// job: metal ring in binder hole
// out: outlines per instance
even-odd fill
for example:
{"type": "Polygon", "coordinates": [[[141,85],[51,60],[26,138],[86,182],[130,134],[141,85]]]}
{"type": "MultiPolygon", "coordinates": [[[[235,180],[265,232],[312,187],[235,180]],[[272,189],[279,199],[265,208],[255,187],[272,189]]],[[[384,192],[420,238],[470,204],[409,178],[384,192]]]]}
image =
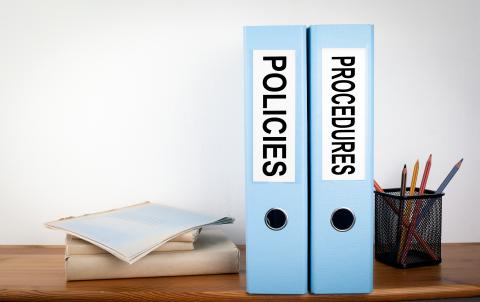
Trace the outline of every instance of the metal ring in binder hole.
{"type": "Polygon", "coordinates": [[[268,210],[266,214],[265,213],[264,221],[267,227],[272,230],[277,231],[282,230],[287,225],[288,221],[288,216],[284,210],[280,208],[272,208],[268,210]],[[282,226],[281,226],[277,228],[273,227],[270,225],[270,221],[268,218],[268,214],[274,210],[278,210],[278,211],[282,212],[285,217],[285,221],[282,226]]]}
{"type": "Polygon", "coordinates": [[[353,225],[354,227],[356,221],[356,217],[353,211],[350,209],[346,207],[342,207],[334,210],[331,215],[330,222],[333,228],[337,231],[342,232],[346,232],[353,228],[353,225]],[[348,210],[352,215],[353,216],[353,220],[349,228],[345,229],[339,229],[334,225],[333,221],[333,217],[335,213],[342,209],[348,210]]]}

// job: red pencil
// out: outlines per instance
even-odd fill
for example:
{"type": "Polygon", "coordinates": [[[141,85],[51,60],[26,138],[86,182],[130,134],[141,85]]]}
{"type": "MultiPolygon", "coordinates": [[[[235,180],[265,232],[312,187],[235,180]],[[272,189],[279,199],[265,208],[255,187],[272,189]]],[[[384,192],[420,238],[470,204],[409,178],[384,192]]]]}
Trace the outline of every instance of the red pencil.
{"type": "MultiPolygon", "coordinates": [[[[403,249],[400,260],[401,263],[404,263],[410,249],[413,242],[413,236],[414,230],[416,226],[416,221],[422,207],[423,202],[422,198],[416,202],[411,222],[408,228],[406,240],[403,249]]],[[[430,170],[431,166],[432,156],[431,153],[425,165],[424,173],[422,179],[420,188],[419,195],[423,195],[425,190],[430,170]]]]}
{"type": "Polygon", "coordinates": [[[430,170],[432,158],[432,156],[430,153],[428,160],[427,160],[423,175],[420,188],[419,195],[420,195],[424,194],[424,190],[425,191],[428,178],[430,170]]]}

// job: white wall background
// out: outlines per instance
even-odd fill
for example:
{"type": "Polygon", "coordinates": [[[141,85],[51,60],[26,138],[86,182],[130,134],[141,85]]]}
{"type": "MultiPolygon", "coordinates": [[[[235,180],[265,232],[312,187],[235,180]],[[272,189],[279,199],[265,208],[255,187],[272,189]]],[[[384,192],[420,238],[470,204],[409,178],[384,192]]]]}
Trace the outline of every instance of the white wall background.
{"type": "Polygon", "coordinates": [[[477,189],[480,173],[479,138],[480,2],[475,1],[222,1],[17,1],[0,1],[0,244],[58,244],[63,242],[63,234],[45,229],[41,223],[61,217],[117,207],[148,200],[215,214],[227,213],[238,219],[235,225],[224,227],[236,242],[243,242],[244,216],[244,158],[242,25],[341,23],[374,23],[376,32],[375,177],[386,187],[399,185],[401,167],[407,162],[411,166],[418,157],[423,165],[429,153],[433,153],[433,164],[429,182],[435,189],[458,158],[465,157],[464,165],[446,191],[443,216],[443,241],[448,242],[480,241],[480,201],[477,189]]]}

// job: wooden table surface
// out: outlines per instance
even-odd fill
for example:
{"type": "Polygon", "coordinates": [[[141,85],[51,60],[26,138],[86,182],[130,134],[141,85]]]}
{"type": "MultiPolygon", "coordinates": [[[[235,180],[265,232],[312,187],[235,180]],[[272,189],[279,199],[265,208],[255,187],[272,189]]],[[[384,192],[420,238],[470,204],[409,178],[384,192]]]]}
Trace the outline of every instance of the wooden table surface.
{"type": "Polygon", "coordinates": [[[442,248],[442,265],[403,270],[390,267],[378,262],[375,263],[375,290],[369,295],[302,295],[291,296],[249,295],[245,292],[245,278],[244,247],[240,247],[242,251],[242,268],[240,274],[150,278],[65,282],[64,275],[63,247],[27,246],[0,246],[0,301],[31,301],[35,300],[52,301],[66,300],[73,301],[137,301],[150,300],[174,301],[243,300],[270,301],[305,300],[352,301],[360,300],[371,301],[388,301],[480,296],[480,243],[472,244],[445,244],[442,248]]]}

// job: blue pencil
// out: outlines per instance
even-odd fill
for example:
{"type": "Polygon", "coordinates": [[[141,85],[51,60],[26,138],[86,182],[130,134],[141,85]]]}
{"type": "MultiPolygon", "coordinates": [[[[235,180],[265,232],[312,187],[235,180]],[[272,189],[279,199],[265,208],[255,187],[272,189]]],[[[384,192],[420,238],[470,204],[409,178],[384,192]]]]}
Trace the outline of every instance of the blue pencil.
{"type": "Polygon", "coordinates": [[[435,193],[438,194],[442,193],[451,180],[457,172],[459,169],[463,161],[463,157],[451,170],[447,176],[443,181],[438,188],[435,193]]]}
{"type": "MultiPolygon", "coordinates": [[[[435,194],[439,194],[443,192],[446,187],[457,172],[459,169],[463,161],[463,157],[451,170],[447,176],[440,185],[436,191],[435,194]]],[[[420,219],[417,220],[416,227],[420,223],[423,218],[427,215],[430,209],[433,205],[435,203],[431,202],[424,206],[423,208],[420,215],[420,219]]]]}

